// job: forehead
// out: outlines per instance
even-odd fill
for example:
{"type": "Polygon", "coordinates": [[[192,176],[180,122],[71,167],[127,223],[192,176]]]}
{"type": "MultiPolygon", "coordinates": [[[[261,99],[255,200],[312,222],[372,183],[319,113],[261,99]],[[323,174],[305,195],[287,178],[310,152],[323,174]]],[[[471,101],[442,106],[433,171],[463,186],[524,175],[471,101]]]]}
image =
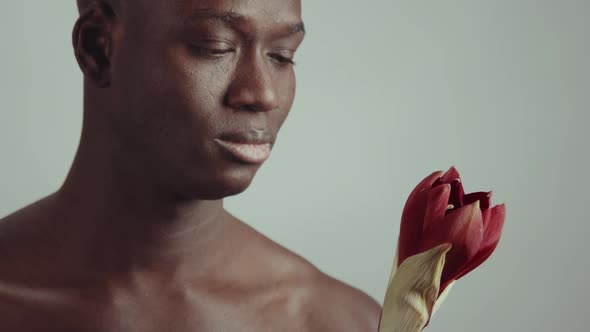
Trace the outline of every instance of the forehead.
{"type": "Polygon", "coordinates": [[[240,16],[260,27],[276,24],[291,24],[301,22],[301,0],[140,0],[142,9],[141,12],[145,15],[143,19],[148,19],[153,22],[156,21],[160,24],[169,23],[172,25],[182,24],[194,18],[205,15],[229,13],[236,16],[240,16]]]}

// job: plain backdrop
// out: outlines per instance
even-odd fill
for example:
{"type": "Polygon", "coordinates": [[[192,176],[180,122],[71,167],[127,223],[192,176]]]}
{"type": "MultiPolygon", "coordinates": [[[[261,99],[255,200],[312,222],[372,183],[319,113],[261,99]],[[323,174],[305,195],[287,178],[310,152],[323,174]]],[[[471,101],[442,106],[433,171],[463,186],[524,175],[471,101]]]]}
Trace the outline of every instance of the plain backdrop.
{"type": "MultiPolygon", "coordinates": [[[[467,191],[494,190],[494,203],[505,202],[508,210],[504,234],[495,254],[481,267],[460,281],[426,330],[441,331],[587,331],[590,323],[588,272],[590,183],[589,123],[590,81],[590,0],[398,1],[303,0],[307,37],[297,56],[298,94],[291,114],[284,126],[271,159],[262,168],[247,193],[226,200],[228,209],[268,236],[307,258],[325,272],[361,289],[382,302],[392,262],[402,207],[410,191],[426,174],[455,165],[461,173],[467,191]]],[[[0,217],[5,215],[59,188],[73,158],[81,128],[82,76],[76,64],[70,44],[71,30],[76,18],[75,1],[2,0],[0,6],[0,217]]]]}

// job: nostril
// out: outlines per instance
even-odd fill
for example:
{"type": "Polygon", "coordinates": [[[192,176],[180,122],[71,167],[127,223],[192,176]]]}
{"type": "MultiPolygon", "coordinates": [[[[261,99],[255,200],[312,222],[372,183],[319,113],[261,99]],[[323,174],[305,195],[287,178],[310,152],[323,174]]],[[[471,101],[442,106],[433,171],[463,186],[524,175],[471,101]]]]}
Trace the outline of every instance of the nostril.
{"type": "Polygon", "coordinates": [[[257,105],[253,104],[249,104],[245,105],[241,105],[239,108],[240,110],[254,112],[259,112],[260,110],[260,109],[257,105]]]}

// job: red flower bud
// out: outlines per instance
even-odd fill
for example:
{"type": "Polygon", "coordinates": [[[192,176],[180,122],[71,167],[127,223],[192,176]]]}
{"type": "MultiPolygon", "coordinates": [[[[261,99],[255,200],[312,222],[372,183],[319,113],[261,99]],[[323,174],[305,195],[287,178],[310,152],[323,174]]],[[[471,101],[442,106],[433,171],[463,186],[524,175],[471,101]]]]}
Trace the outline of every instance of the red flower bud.
{"type": "Polygon", "coordinates": [[[465,195],[459,173],[452,166],[445,174],[441,171],[433,173],[422,181],[410,194],[403,211],[398,244],[398,266],[407,258],[416,254],[429,250],[443,243],[452,243],[452,248],[447,254],[444,268],[442,274],[439,295],[453,281],[460,278],[480,265],[492,254],[500,239],[505,217],[505,204],[491,207],[491,192],[476,192],[465,195]]]}

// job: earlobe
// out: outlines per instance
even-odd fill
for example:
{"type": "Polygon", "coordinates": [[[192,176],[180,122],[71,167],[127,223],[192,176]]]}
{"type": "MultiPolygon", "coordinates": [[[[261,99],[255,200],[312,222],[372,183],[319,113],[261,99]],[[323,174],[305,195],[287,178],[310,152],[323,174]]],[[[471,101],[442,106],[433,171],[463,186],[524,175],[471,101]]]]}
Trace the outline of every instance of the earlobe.
{"type": "Polygon", "coordinates": [[[99,87],[109,87],[111,79],[110,61],[112,50],[112,28],[114,13],[105,3],[94,2],[82,13],[74,26],[72,40],[76,58],[82,71],[86,78],[99,87]]]}

